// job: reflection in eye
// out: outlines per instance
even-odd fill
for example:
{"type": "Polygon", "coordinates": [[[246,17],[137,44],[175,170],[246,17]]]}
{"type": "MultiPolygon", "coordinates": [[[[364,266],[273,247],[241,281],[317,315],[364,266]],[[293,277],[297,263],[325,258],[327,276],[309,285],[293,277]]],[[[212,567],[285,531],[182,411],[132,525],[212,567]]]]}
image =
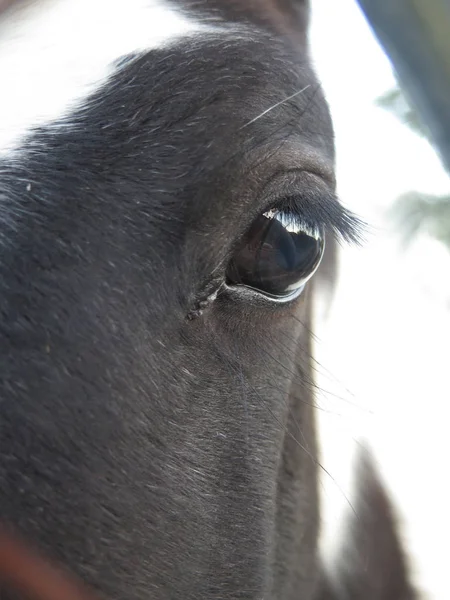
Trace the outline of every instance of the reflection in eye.
{"type": "Polygon", "coordinates": [[[270,210],[259,216],[251,226],[229,264],[227,272],[227,280],[230,285],[245,286],[256,290],[266,295],[282,299],[300,292],[307,281],[314,273],[320,263],[324,249],[324,236],[319,229],[302,222],[296,215],[288,211],[270,210]]]}

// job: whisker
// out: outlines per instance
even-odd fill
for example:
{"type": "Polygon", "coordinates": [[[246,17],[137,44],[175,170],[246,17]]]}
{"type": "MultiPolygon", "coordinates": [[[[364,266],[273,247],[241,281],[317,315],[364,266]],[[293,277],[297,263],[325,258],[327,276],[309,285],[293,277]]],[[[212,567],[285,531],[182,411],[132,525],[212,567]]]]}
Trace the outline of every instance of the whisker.
{"type": "MultiPolygon", "coordinates": [[[[343,496],[349,507],[357,519],[359,518],[353,505],[342,488],[331,474],[320,462],[313,454],[306,445],[302,444],[299,440],[289,429],[285,424],[284,425],[267,404],[264,399],[255,387],[247,380],[242,379],[242,383],[246,383],[260,404],[270,415],[280,427],[283,432],[295,443],[322,472],[328,476],[343,496]]],[[[225,352],[222,346],[220,350],[222,357],[226,360],[227,364],[232,371],[239,376],[239,370],[242,378],[243,373],[241,364],[239,360],[239,368],[235,365],[236,359],[236,355],[232,357],[225,352]]],[[[298,421],[293,414],[288,405],[289,399],[292,395],[288,393],[284,407],[287,411],[288,416],[296,427],[300,435],[304,439],[304,434],[298,421]]],[[[272,357],[280,366],[284,365],[272,357]]],[[[296,378],[302,379],[299,375],[295,375],[296,378]]],[[[321,487],[323,487],[323,483],[319,480],[321,487]]]]}
{"type": "MultiPolygon", "coordinates": [[[[259,400],[261,405],[263,406],[280,426],[286,435],[287,434],[291,440],[292,439],[295,444],[299,446],[316,466],[329,477],[343,496],[349,507],[352,511],[356,518],[358,518],[355,508],[341,486],[340,486],[335,478],[331,474],[311,452],[308,448],[304,446],[292,432],[281,422],[267,405],[256,389],[250,384],[251,389],[259,400]]],[[[297,420],[292,414],[292,411],[286,406],[289,416],[295,424],[302,438],[305,439],[304,434],[297,420]]],[[[321,481],[320,484],[323,488],[323,484],[321,481]]]]}
{"type": "MultiPolygon", "coordinates": [[[[352,403],[345,398],[338,395],[336,393],[325,390],[316,383],[313,378],[304,373],[298,381],[301,386],[312,392],[318,392],[324,395],[326,394],[344,402],[352,403]]],[[[293,378],[293,381],[297,380],[299,376],[287,366],[265,349],[261,350],[273,361],[278,364],[281,368],[285,370],[290,377],[293,378]]],[[[335,413],[334,411],[329,411],[317,405],[313,404],[313,407],[331,414],[335,414],[339,416],[339,413],[335,413]]],[[[290,355],[291,350],[285,346],[286,353],[290,355]]],[[[309,359],[311,355],[306,353],[305,354],[308,359],[309,359]]],[[[297,340],[293,341],[298,344],[297,340]]],[[[283,349],[279,347],[278,349],[283,349]]],[[[302,400],[302,402],[306,402],[302,400]]]]}
{"type": "MultiPolygon", "coordinates": [[[[328,369],[321,364],[311,353],[304,351],[307,359],[312,361],[316,364],[311,366],[315,373],[322,375],[325,373],[330,376],[331,380],[340,385],[343,389],[351,398],[355,399],[355,394],[350,390],[328,369]]],[[[355,408],[365,413],[372,414],[373,411],[361,406],[359,403],[348,398],[326,390],[315,383],[313,378],[310,378],[311,385],[316,389],[338,399],[355,408]]],[[[320,344],[323,340],[314,335],[313,331],[300,319],[295,314],[290,316],[303,327],[304,327],[308,334],[314,337],[316,343],[320,344]]],[[[294,343],[298,343],[295,338],[290,338],[294,343]]],[[[288,352],[289,348],[285,348],[288,352]]],[[[299,349],[303,352],[302,348],[299,349]]]]}
{"type": "Polygon", "coordinates": [[[293,98],[298,96],[312,86],[308,85],[295,92],[289,96],[278,102],[273,105],[245,124],[239,129],[243,129],[247,127],[266,115],[267,114],[278,107],[284,104],[293,98]]]}

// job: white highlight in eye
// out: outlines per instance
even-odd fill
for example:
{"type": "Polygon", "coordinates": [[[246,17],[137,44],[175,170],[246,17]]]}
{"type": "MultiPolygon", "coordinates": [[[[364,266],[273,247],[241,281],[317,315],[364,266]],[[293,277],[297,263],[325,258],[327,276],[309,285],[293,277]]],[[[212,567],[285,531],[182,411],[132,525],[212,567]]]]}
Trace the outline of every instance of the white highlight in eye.
{"type": "Polygon", "coordinates": [[[0,22],[0,154],[16,147],[30,128],[48,123],[65,116],[89,94],[100,87],[115,69],[113,63],[127,54],[160,48],[184,36],[211,29],[184,16],[161,0],[35,0],[34,2],[18,3],[17,8],[2,15],[0,22]]]}
{"type": "Polygon", "coordinates": [[[303,221],[296,215],[289,211],[271,209],[263,213],[266,218],[273,219],[277,219],[289,233],[298,233],[302,232],[319,241],[323,236],[318,227],[314,227],[303,221]]]}

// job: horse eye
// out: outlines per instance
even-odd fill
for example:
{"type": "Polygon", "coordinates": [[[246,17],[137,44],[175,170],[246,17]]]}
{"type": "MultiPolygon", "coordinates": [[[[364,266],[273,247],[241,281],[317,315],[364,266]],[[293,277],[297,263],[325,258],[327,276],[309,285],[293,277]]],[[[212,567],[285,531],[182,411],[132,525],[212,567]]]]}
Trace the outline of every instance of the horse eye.
{"type": "Polygon", "coordinates": [[[248,287],[274,299],[287,300],[299,295],[308,279],[313,275],[320,263],[324,250],[325,242],[323,234],[318,228],[311,227],[301,222],[291,211],[271,210],[260,215],[252,225],[232,257],[227,270],[227,284],[248,287]]]}

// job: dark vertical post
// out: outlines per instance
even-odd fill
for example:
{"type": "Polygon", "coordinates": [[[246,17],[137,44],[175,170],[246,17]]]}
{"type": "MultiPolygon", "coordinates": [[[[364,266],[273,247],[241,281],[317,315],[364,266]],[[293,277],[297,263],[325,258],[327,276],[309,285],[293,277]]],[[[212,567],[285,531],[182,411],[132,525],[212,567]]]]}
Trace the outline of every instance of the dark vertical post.
{"type": "Polygon", "coordinates": [[[391,61],[404,91],[429,130],[430,138],[440,155],[445,168],[450,174],[450,0],[357,0],[367,19],[391,61]]]}

